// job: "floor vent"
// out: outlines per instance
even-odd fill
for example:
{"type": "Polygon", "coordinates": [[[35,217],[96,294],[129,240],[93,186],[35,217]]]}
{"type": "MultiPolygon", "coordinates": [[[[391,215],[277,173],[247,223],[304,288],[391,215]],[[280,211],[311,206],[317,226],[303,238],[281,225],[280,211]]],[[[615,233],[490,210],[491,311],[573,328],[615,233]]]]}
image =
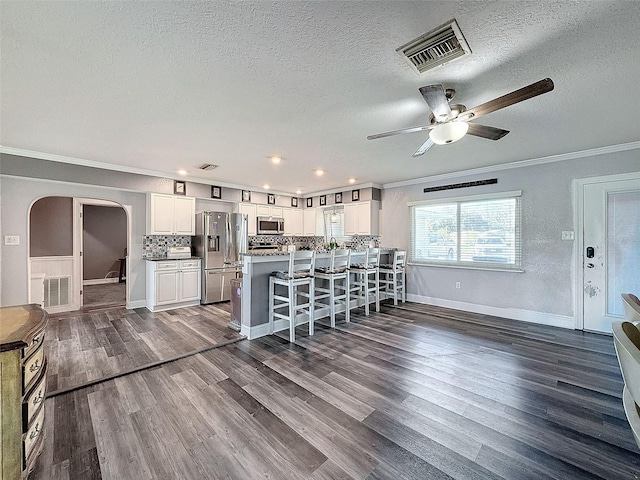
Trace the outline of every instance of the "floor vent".
{"type": "Polygon", "coordinates": [[[426,71],[443,65],[470,53],[472,53],[455,19],[423,35],[400,47],[396,51],[400,53],[418,73],[422,73],[426,71]]]}
{"type": "Polygon", "coordinates": [[[199,169],[207,171],[212,170],[218,167],[217,165],[205,163],[206,164],[203,164],[198,167],[199,169]]]}
{"type": "Polygon", "coordinates": [[[44,279],[44,308],[69,305],[70,301],[70,291],[71,277],[68,276],[64,277],[49,277],[44,279]]]}

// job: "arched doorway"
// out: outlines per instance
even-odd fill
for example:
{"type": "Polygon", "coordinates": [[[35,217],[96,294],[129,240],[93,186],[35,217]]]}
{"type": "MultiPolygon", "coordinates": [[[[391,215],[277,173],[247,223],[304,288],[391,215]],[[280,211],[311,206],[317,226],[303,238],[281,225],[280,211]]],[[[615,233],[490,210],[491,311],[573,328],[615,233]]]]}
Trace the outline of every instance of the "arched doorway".
{"type": "Polygon", "coordinates": [[[126,280],[130,225],[130,212],[120,204],[110,201],[96,199],[49,196],[37,200],[32,204],[29,215],[29,269],[31,279],[29,293],[30,302],[41,303],[48,312],[53,313],[84,309],[104,308],[126,304],[129,296],[126,280]]]}

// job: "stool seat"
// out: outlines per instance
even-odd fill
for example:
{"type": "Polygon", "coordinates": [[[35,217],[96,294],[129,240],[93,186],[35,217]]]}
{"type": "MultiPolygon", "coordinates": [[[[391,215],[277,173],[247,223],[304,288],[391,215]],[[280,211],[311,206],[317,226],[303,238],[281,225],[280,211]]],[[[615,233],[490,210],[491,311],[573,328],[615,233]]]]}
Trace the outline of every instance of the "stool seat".
{"type": "Polygon", "coordinates": [[[394,301],[394,306],[398,304],[399,297],[404,304],[406,300],[405,281],[406,277],[405,272],[405,265],[406,251],[395,250],[393,254],[392,259],[392,263],[388,264],[381,264],[379,268],[380,278],[380,292],[387,298],[393,297],[394,301]]]}
{"type": "Polygon", "coordinates": [[[322,300],[328,299],[331,327],[335,329],[335,320],[337,308],[344,306],[345,310],[345,321],[350,323],[350,306],[349,302],[350,282],[350,274],[348,269],[350,258],[350,250],[341,250],[337,249],[331,251],[330,265],[326,267],[315,268],[315,278],[319,280],[325,280],[329,287],[320,286],[316,281],[315,290],[315,296],[316,306],[326,307],[326,304],[319,302],[322,300]]]}
{"type": "Polygon", "coordinates": [[[315,251],[298,251],[289,253],[289,265],[287,271],[277,271],[272,273],[269,278],[269,333],[273,334],[275,330],[275,319],[287,320],[290,333],[290,342],[295,342],[295,329],[298,324],[309,323],[309,335],[313,335],[314,329],[314,292],[315,284],[314,279],[315,251]]]}
{"type": "Polygon", "coordinates": [[[375,299],[376,312],[380,312],[380,295],[379,272],[379,266],[380,252],[378,248],[368,248],[365,252],[364,262],[360,263],[352,263],[349,268],[351,272],[355,274],[354,282],[351,282],[350,295],[356,298],[358,305],[364,304],[365,314],[368,317],[370,309],[369,307],[371,295],[375,299]]]}

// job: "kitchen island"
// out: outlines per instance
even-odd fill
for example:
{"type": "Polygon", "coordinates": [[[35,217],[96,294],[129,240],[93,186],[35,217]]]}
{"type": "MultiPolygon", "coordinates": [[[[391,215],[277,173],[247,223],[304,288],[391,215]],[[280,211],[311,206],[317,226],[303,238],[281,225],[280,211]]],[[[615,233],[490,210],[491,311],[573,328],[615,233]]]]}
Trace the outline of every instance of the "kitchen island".
{"type": "MultiPolygon", "coordinates": [[[[289,252],[279,252],[270,254],[243,254],[243,276],[241,302],[242,306],[241,323],[241,333],[250,339],[254,339],[269,334],[269,317],[268,312],[269,290],[269,277],[272,272],[288,270],[289,252]]],[[[316,267],[328,266],[330,261],[331,253],[316,253],[316,267]]],[[[329,307],[322,308],[316,305],[315,320],[329,315],[329,307]]],[[[288,322],[281,320],[276,320],[274,324],[274,331],[285,330],[289,328],[288,322]]],[[[394,250],[381,248],[381,263],[387,263],[387,257],[394,250]]],[[[351,251],[352,258],[357,256],[364,257],[364,251],[351,251]]],[[[359,306],[356,299],[351,299],[352,308],[359,306]]],[[[357,258],[351,262],[358,262],[357,258]]]]}

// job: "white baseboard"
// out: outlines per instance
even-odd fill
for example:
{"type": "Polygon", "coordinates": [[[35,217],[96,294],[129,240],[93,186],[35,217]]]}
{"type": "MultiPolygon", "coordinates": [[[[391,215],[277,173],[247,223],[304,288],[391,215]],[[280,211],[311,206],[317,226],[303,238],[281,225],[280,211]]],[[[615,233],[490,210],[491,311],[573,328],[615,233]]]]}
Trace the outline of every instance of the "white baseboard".
{"type": "Polygon", "coordinates": [[[105,278],[93,279],[83,280],[83,285],[98,285],[102,284],[119,283],[119,279],[116,277],[112,277],[114,278],[105,278]]]}
{"type": "Polygon", "coordinates": [[[136,301],[130,301],[126,306],[127,309],[143,308],[146,307],[146,301],[144,300],[140,300],[136,301]]]}
{"type": "Polygon", "coordinates": [[[450,300],[436,298],[412,294],[407,294],[407,300],[414,302],[476,313],[506,318],[515,320],[570,329],[575,329],[575,318],[571,316],[560,315],[543,312],[533,311],[521,309],[494,307],[450,300]]]}

